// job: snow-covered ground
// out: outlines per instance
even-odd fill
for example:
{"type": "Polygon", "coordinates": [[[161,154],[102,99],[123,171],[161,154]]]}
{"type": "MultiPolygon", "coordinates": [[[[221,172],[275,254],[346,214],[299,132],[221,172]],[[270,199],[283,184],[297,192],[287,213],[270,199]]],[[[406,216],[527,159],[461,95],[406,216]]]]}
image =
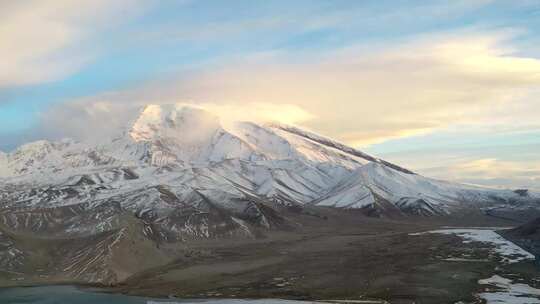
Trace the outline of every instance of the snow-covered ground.
{"type": "Polygon", "coordinates": [[[491,244],[495,253],[499,255],[504,263],[513,263],[525,260],[534,260],[534,255],[526,251],[498,234],[494,230],[488,229],[445,229],[441,230],[436,230],[420,233],[416,233],[411,235],[418,235],[426,233],[434,233],[450,235],[450,234],[454,234],[464,239],[463,243],[478,242],[491,244]]]}
{"type": "Polygon", "coordinates": [[[497,291],[487,291],[479,294],[478,296],[483,299],[486,300],[487,304],[496,304],[500,303],[511,304],[531,304],[540,303],[540,290],[532,287],[526,284],[518,283],[512,283],[513,281],[497,275],[493,275],[492,277],[478,281],[478,283],[482,285],[490,285],[496,287],[497,291]]]}

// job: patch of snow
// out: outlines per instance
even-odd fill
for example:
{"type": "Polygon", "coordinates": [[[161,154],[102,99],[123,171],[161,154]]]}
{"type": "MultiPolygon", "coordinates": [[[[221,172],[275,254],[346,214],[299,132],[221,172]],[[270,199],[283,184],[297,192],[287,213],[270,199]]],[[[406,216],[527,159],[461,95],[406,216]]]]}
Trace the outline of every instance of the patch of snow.
{"type": "Polygon", "coordinates": [[[534,260],[534,255],[530,253],[508,240],[507,240],[498,234],[493,230],[485,229],[444,229],[442,230],[435,230],[426,232],[409,234],[412,235],[419,235],[427,233],[433,233],[449,235],[454,234],[464,239],[463,243],[477,242],[488,243],[494,246],[494,251],[502,257],[503,262],[508,263],[514,263],[526,260],[534,260]]]}
{"type": "Polygon", "coordinates": [[[479,284],[484,285],[491,285],[496,287],[500,290],[494,291],[489,291],[478,294],[479,297],[486,300],[487,304],[505,303],[508,304],[531,304],[540,303],[540,290],[532,287],[526,284],[518,283],[512,283],[512,280],[496,275],[492,276],[492,277],[478,281],[479,284]]]}

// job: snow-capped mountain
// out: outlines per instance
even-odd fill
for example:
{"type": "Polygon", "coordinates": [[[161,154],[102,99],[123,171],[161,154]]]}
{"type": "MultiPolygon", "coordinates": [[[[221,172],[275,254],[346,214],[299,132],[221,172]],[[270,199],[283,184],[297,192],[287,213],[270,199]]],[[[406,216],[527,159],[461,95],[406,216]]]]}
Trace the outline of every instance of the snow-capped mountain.
{"type": "MultiPolygon", "coordinates": [[[[427,178],[324,137],[294,127],[276,124],[261,125],[249,122],[240,122],[226,129],[220,123],[219,118],[203,110],[173,105],[149,105],[144,108],[132,123],[114,137],[93,145],[66,140],[58,142],[39,141],[24,145],[9,154],[0,154],[0,176],[6,184],[28,185],[43,187],[56,187],[83,181],[105,188],[110,195],[142,186],[169,186],[177,196],[183,197],[194,191],[216,191],[239,197],[250,196],[302,205],[308,204],[346,208],[360,208],[371,207],[383,200],[399,208],[431,213],[446,213],[463,206],[476,206],[522,199],[521,195],[509,190],[493,190],[445,182],[427,178]]],[[[52,201],[34,199],[12,202],[12,206],[37,207],[45,203],[49,206],[69,205],[74,202],[60,198],[52,201]]]]}
{"type": "Polygon", "coordinates": [[[406,215],[443,215],[466,209],[533,206],[539,206],[537,194],[480,188],[430,179],[327,138],[291,126],[240,122],[225,128],[216,116],[200,109],[176,106],[148,105],[128,125],[111,138],[96,144],[66,140],[56,142],[42,141],[26,144],[9,153],[0,153],[0,240],[5,237],[8,250],[22,254],[0,254],[0,265],[25,266],[24,259],[32,259],[17,247],[16,235],[76,240],[81,243],[66,251],[61,260],[69,276],[86,281],[119,281],[125,269],[117,271],[101,267],[115,259],[114,244],[136,242],[156,255],[148,242],[176,242],[191,239],[240,236],[253,237],[262,229],[294,229],[297,225],[282,210],[328,207],[365,210],[371,215],[384,216],[388,213],[406,215]],[[91,272],[81,270],[96,268],[91,272]]]}

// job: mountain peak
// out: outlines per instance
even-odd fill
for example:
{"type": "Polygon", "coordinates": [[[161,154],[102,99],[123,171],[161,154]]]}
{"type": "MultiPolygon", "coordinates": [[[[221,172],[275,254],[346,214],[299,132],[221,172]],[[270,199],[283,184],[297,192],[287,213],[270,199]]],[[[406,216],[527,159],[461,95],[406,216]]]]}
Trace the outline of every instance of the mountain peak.
{"type": "Polygon", "coordinates": [[[152,105],[145,106],[130,128],[129,133],[130,137],[137,142],[142,141],[151,141],[164,138],[173,138],[183,141],[190,141],[195,140],[195,136],[198,138],[211,136],[217,130],[221,128],[219,120],[216,116],[204,110],[192,107],[171,104],[165,105],[152,105]]]}

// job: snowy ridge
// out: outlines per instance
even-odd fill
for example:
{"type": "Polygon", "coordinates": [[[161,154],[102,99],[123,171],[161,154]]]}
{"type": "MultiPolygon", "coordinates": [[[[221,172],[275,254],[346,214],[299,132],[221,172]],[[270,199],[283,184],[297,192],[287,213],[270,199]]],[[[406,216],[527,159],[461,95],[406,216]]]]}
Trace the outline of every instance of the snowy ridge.
{"type": "Polygon", "coordinates": [[[359,157],[367,161],[372,162],[380,163],[399,171],[409,174],[414,174],[414,172],[403,168],[396,165],[374,157],[356,149],[347,146],[335,141],[313,133],[311,132],[305,131],[292,126],[288,126],[281,124],[274,124],[269,124],[269,127],[282,130],[302,137],[307,138],[319,144],[334,148],[341,151],[354,156],[359,157]]]}
{"type": "Polygon", "coordinates": [[[19,185],[18,190],[4,194],[7,207],[48,207],[111,200],[119,201],[122,207],[137,212],[147,208],[155,214],[163,214],[179,207],[174,201],[193,206],[205,201],[235,212],[247,207],[238,201],[248,201],[252,198],[289,205],[303,205],[308,204],[341,208],[373,208],[392,205],[403,212],[422,215],[447,214],[461,208],[476,208],[504,204],[522,204],[539,200],[535,193],[524,196],[509,190],[495,190],[457,184],[430,179],[327,138],[293,127],[275,124],[264,125],[243,121],[226,130],[221,124],[218,117],[203,110],[172,105],[149,105],[123,130],[118,130],[118,136],[95,145],[65,140],[58,142],[39,141],[27,144],[8,154],[0,154],[0,176],[6,184],[19,185]],[[170,193],[168,202],[164,201],[163,195],[152,190],[165,187],[170,193]],[[144,199],[134,199],[130,193],[144,193],[144,199]]]}

